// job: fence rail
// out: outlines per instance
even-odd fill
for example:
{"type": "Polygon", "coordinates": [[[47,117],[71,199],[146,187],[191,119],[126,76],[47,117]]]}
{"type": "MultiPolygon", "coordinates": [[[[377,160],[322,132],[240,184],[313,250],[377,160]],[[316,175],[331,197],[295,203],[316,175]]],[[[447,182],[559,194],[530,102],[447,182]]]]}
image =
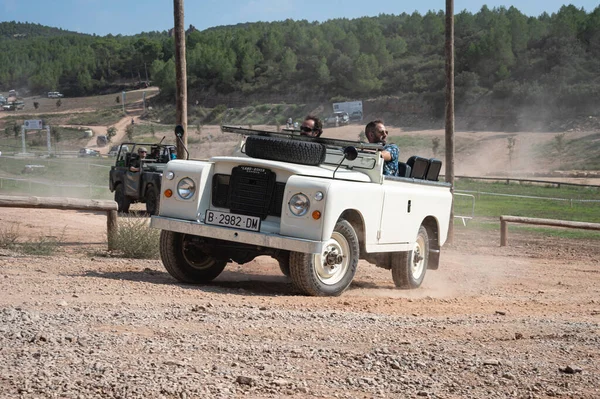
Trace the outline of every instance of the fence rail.
{"type": "Polygon", "coordinates": [[[117,230],[117,202],[106,200],[90,200],[74,198],[54,197],[38,197],[12,196],[0,195],[0,207],[27,208],[49,209],[72,210],[97,211],[106,212],[107,216],[107,227],[108,249],[111,250],[114,242],[114,236],[117,230]]]}
{"type": "MultiPolygon", "coordinates": [[[[528,179],[517,178],[507,177],[504,178],[500,177],[487,177],[465,176],[455,176],[455,179],[466,179],[477,180],[500,181],[504,181],[507,185],[512,181],[522,183],[520,182],[543,184],[557,186],[558,189],[562,185],[566,186],[587,187],[600,188],[600,185],[594,185],[575,183],[561,182],[544,180],[528,179]]],[[[440,178],[444,177],[444,175],[440,175],[440,178]]],[[[600,176],[597,177],[600,178],[600,176]]]]}
{"type": "Polygon", "coordinates": [[[600,223],[591,223],[550,219],[534,218],[503,215],[500,216],[501,228],[501,233],[500,246],[507,246],[508,238],[508,222],[515,223],[551,226],[556,227],[575,228],[589,230],[595,230],[600,231],[600,223]]]}

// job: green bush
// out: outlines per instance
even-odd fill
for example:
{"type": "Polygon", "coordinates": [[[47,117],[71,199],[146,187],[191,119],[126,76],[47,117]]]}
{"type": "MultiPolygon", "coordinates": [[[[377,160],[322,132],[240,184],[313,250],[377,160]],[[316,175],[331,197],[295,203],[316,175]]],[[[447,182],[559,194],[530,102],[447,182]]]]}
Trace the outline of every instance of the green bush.
{"type": "Polygon", "coordinates": [[[149,227],[149,218],[130,216],[128,217],[120,217],[117,232],[114,237],[110,239],[109,246],[118,254],[126,258],[145,259],[158,259],[159,253],[159,240],[160,230],[149,227]]]}

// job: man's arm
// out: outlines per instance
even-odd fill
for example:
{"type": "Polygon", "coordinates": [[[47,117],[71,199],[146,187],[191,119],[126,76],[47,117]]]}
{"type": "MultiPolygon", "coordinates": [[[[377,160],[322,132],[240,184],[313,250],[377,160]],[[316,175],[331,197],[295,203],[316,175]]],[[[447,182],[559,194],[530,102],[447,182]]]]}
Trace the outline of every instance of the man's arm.
{"type": "Polygon", "coordinates": [[[399,148],[394,144],[387,144],[381,152],[383,158],[385,162],[393,161],[397,162],[398,161],[399,153],[399,148]]]}

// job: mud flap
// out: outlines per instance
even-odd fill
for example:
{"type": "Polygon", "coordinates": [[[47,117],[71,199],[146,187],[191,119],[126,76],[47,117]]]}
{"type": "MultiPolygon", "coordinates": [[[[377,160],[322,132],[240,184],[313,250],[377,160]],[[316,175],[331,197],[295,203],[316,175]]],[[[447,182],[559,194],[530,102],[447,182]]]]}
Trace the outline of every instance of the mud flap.
{"type": "Polygon", "coordinates": [[[124,184],[125,182],[125,196],[130,197],[139,198],[139,188],[141,172],[135,172],[127,171],[125,175],[124,184]]]}

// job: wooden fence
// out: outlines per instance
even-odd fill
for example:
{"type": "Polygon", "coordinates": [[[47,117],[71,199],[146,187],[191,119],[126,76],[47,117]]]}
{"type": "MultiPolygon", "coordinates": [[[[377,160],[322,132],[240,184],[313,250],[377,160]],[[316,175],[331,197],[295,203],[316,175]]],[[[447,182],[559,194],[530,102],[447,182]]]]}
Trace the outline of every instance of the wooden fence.
{"type": "Polygon", "coordinates": [[[56,197],[44,197],[12,196],[0,195],[0,207],[27,208],[49,209],[70,210],[97,211],[106,212],[107,216],[107,227],[108,249],[112,251],[113,238],[117,231],[117,203],[111,200],[96,200],[56,197]]]}
{"type": "Polygon", "coordinates": [[[592,223],[560,220],[536,218],[520,217],[504,215],[500,216],[501,228],[500,246],[507,246],[508,236],[508,223],[515,223],[550,226],[558,227],[573,228],[589,230],[595,230],[600,231],[600,224],[596,223],[592,223]]]}

